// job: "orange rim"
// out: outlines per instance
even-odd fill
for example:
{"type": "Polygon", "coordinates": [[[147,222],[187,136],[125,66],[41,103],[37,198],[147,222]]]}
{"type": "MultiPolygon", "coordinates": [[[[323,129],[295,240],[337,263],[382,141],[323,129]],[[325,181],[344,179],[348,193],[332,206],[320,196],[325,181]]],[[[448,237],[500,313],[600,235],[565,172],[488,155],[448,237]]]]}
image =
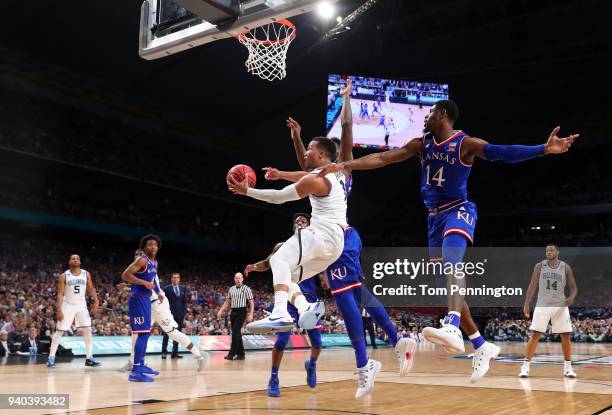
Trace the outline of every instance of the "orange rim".
{"type": "Polygon", "coordinates": [[[250,34],[253,29],[247,30],[240,34],[235,37],[240,41],[256,44],[268,45],[277,44],[282,44],[293,40],[296,36],[296,28],[293,23],[286,19],[281,19],[270,24],[278,23],[285,26],[292,30],[289,36],[281,39],[273,40],[261,40],[249,37],[247,37],[247,34],[250,34]]]}

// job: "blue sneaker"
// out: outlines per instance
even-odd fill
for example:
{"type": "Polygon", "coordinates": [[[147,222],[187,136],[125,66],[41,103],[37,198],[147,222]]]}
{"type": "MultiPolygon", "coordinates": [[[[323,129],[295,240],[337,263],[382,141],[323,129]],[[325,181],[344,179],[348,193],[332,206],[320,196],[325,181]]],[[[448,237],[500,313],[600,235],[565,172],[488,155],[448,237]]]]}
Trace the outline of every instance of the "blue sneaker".
{"type": "Polygon", "coordinates": [[[304,362],[305,369],[307,374],[307,378],[306,378],[308,386],[311,388],[315,388],[317,383],[316,368],[316,362],[312,364],[311,365],[309,360],[308,360],[304,362]]]}
{"type": "Polygon", "coordinates": [[[46,366],[49,368],[55,368],[56,366],[55,360],[55,356],[49,356],[47,362],[46,366]]]}
{"type": "Polygon", "coordinates": [[[145,374],[138,371],[131,371],[129,377],[129,381],[136,382],[154,382],[153,378],[145,374]]]}
{"type": "Polygon", "coordinates": [[[160,374],[160,372],[153,369],[143,364],[141,364],[141,365],[138,369],[139,372],[147,375],[151,375],[156,376],[160,374]]]}
{"type": "Polygon", "coordinates": [[[280,397],[279,380],[277,376],[271,376],[269,380],[268,387],[267,392],[268,390],[268,396],[271,397],[280,397]]]}

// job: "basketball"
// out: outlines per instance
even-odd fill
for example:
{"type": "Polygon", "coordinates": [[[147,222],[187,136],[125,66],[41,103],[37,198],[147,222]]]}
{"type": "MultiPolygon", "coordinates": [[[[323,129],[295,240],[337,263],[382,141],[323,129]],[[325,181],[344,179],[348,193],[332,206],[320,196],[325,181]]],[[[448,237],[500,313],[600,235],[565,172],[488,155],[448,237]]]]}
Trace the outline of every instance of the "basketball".
{"type": "Polygon", "coordinates": [[[236,181],[241,182],[244,180],[245,175],[249,176],[248,177],[248,181],[249,187],[254,187],[256,183],[256,175],[254,171],[249,165],[240,164],[232,167],[228,172],[226,179],[229,183],[229,177],[232,176],[236,181]]]}

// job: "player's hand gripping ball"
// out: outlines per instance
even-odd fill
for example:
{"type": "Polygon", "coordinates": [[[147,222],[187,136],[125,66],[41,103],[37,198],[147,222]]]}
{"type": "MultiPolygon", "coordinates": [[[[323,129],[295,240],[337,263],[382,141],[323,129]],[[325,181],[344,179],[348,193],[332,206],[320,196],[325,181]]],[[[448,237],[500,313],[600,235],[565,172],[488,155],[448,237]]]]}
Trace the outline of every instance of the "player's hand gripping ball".
{"type": "Polygon", "coordinates": [[[227,184],[231,192],[233,187],[235,189],[235,185],[244,181],[246,176],[248,179],[248,187],[254,187],[256,183],[256,175],[254,171],[249,165],[240,164],[231,168],[228,172],[226,179],[227,184]]]}

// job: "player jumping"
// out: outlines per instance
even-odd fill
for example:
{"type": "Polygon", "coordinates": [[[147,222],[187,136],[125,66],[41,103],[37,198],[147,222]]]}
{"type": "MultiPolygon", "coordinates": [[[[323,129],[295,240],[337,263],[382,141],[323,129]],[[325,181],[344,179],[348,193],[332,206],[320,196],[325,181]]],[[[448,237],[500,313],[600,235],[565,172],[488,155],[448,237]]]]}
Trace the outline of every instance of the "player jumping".
{"type": "Polygon", "coordinates": [[[525,355],[526,359],[521,368],[519,377],[524,378],[529,377],[530,363],[535,352],[542,333],[546,333],[549,321],[552,323],[552,332],[560,334],[564,359],[563,376],[574,379],[576,375],[571,365],[571,334],[572,330],[569,309],[577,295],[577,287],[571,266],[563,261],[559,260],[559,249],[556,244],[551,244],[546,247],[546,260],[535,265],[529,287],[525,298],[524,313],[526,317],[530,318],[530,303],[538,286],[538,297],[530,328],[532,335],[528,343],[525,355]],[[565,294],[566,281],[570,288],[570,295],[566,299],[565,294]]]}
{"type": "MultiPolygon", "coordinates": [[[[247,325],[247,329],[254,333],[291,330],[294,325],[293,319],[287,310],[287,301],[294,296],[297,285],[290,282],[300,282],[317,275],[328,267],[341,255],[344,244],[344,229],[348,226],[346,222],[346,199],[345,188],[346,174],[340,171],[323,177],[318,176],[319,168],[328,164],[336,158],[336,146],[330,139],[325,137],[317,137],[312,139],[304,156],[305,163],[314,169],[313,173],[305,175],[296,182],[280,190],[249,188],[247,176],[242,182],[237,182],[232,176],[228,176],[228,187],[231,192],[247,196],[270,203],[278,204],[309,197],[312,210],[311,225],[296,231],[272,256],[269,261],[272,270],[275,295],[273,312],[267,317],[247,325]]],[[[300,315],[298,324],[303,328],[311,330],[324,312],[323,302],[312,304],[306,302],[304,308],[296,304],[300,315]]]]}
{"type": "Polygon", "coordinates": [[[164,297],[158,284],[157,272],[158,264],[155,258],[161,246],[161,239],[156,235],[149,234],[141,238],[140,249],[146,254],[136,258],[126,269],[122,274],[122,279],[131,284],[131,293],[128,303],[132,332],[138,335],[134,347],[134,355],[132,367],[128,380],[139,382],[154,382],[153,378],[147,375],[158,375],[159,371],[154,370],[145,365],[144,359],[151,328],[151,302],[152,290],[158,294],[160,303],[164,301],[164,297]]]}
{"type": "MultiPolygon", "coordinates": [[[[271,374],[268,385],[268,396],[273,397],[279,397],[280,395],[278,372],[285,348],[290,338],[290,332],[286,331],[277,333],[277,338],[272,351],[272,365],[271,374]]],[[[313,277],[298,283],[298,288],[289,300],[288,311],[297,324],[299,318],[298,311],[294,304],[306,301],[311,303],[315,303],[319,301],[316,293],[316,281],[313,277]]],[[[311,354],[310,359],[304,362],[308,387],[315,388],[317,383],[316,372],[316,362],[320,354],[322,345],[320,328],[316,327],[307,331],[311,347],[311,354]]],[[[262,272],[270,269],[270,257],[283,245],[279,242],[273,249],[272,254],[265,259],[254,264],[247,265],[244,272],[246,276],[251,272],[262,272]]],[[[310,215],[305,213],[296,213],[293,218],[293,228],[295,233],[298,229],[307,228],[310,224],[310,215]]]]}
{"type": "MultiPolygon", "coordinates": [[[[354,349],[360,381],[356,396],[360,398],[371,392],[375,377],[368,368],[377,367],[376,362],[368,359],[362,319],[359,307],[363,305],[379,327],[383,329],[395,349],[395,353],[400,365],[400,375],[405,376],[413,365],[413,355],[416,344],[410,339],[403,339],[397,332],[386,310],[361,282],[362,273],[360,260],[362,244],[359,234],[355,228],[350,227],[345,230],[344,249],[340,258],[326,270],[327,279],[337,304],[345,319],[346,327],[354,349]]],[[[352,160],[353,137],[352,126],[352,115],[350,101],[351,82],[348,78],[346,87],[341,93],[344,102],[341,114],[341,140],[332,139],[337,146],[338,162],[352,160]]],[[[289,118],[287,123],[290,128],[296,154],[301,168],[307,170],[308,166],[303,163],[303,155],[305,151],[301,138],[301,127],[294,119],[289,118]]],[[[266,178],[272,180],[278,179],[295,180],[307,174],[307,171],[295,172],[283,172],[266,167],[266,178]]],[[[352,193],[352,175],[349,169],[345,189],[347,197],[352,193]]]]}
{"type": "MultiPolygon", "coordinates": [[[[462,131],[454,130],[453,126],[459,115],[459,109],[453,101],[441,100],[434,105],[425,121],[425,137],[413,139],[400,148],[373,154],[354,160],[327,166],[318,174],[323,175],[338,171],[375,169],[416,156],[420,157],[422,168],[421,190],[424,202],[428,210],[428,238],[431,261],[441,261],[455,265],[461,262],[468,244],[472,243],[477,216],[476,205],[467,199],[467,182],[475,157],[486,160],[513,163],[521,162],[548,154],[565,153],[579,135],[573,135],[563,138],[556,137],[560,127],[555,128],[545,144],[533,146],[515,145],[492,145],[481,139],[471,137],[462,131]]],[[[424,337],[434,343],[443,345],[449,353],[464,353],[465,347],[459,325],[465,330],[474,347],[472,382],[478,381],[488,370],[490,360],[496,358],[499,352],[499,347],[484,340],[473,321],[467,304],[461,296],[450,296],[449,301],[449,312],[444,321],[443,327],[439,329],[428,327],[423,330],[424,337]]],[[[448,281],[461,287],[465,286],[465,280],[449,275],[448,281]]]]}
{"type": "Polygon", "coordinates": [[[91,273],[81,268],[80,255],[72,254],[69,261],[69,270],[65,271],[58,279],[57,292],[57,323],[56,330],[52,337],[47,367],[52,368],[56,367],[55,359],[60,340],[65,331],[70,330],[72,323],[76,322],[77,328],[82,329],[86,352],[85,366],[96,367],[102,365],[93,359],[91,320],[87,307],[85,296],[86,291],[94,301],[91,311],[92,316],[98,313],[99,301],[94,288],[91,273]]]}
{"type": "MultiPolygon", "coordinates": [[[[163,291],[160,291],[159,295],[153,291],[151,297],[151,305],[152,323],[157,322],[163,332],[167,334],[172,339],[184,347],[192,353],[196,361],[198,373],[203,369],[206,360],[207,354],[202,354],[194,344],[190,340],[187,336],[178,329],[178,325],[171,313],[169,302],[159,298],[164,296],[163,291]]],[[[129,359],[125,366],[118,369],[121,372],[128,372],[132,370],[135,351],[135,345],[138,337],[138,333],[132,333],[132,347],[129,359]]],[[[146,255],[143,250],[137,249],[134,258],[136,261],[138,258],[146,255]]],[[[160,287],[159,279],[156,274],[155,281],[155,285],[160,287]]]]}

